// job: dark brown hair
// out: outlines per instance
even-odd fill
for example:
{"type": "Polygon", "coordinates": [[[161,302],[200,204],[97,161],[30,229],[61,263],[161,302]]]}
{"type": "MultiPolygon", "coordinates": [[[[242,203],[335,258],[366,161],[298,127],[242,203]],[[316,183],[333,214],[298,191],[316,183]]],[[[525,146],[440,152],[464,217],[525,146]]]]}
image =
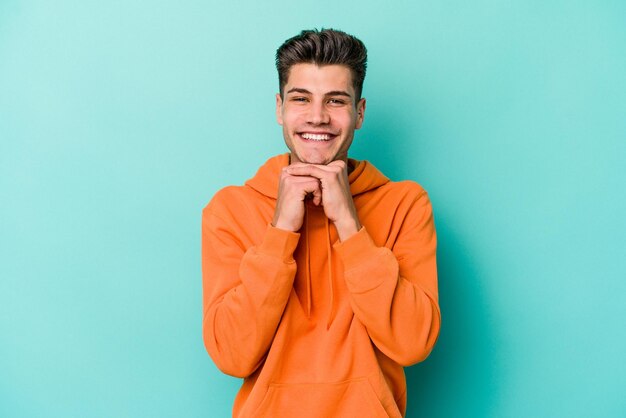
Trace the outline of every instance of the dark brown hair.
{"type": "Polygon", "coordinates": [[[362,41],[355,37],[339,30],[330,29],[314,30],[304,30],[299,34],[285,41],[278,49],[276,53],[276,65],[279,77],[280,96],[283,97],[283,90],[288,78],[291,67],[296,64],[305,63],[312,63],[319,66],[326,65],[345,65],[351,70],[353,86],[356,94],[356,100],[360,99],[366,71],[367,59],[367,51],[362,41]]]}

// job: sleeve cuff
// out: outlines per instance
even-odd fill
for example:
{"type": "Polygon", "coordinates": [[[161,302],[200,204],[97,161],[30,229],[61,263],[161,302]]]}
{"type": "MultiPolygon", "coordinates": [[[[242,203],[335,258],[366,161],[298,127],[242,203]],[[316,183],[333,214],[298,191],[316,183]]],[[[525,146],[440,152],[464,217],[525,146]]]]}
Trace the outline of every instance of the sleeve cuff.
{"type": "Polygon", "coordinates": [[[362,260],[365,258],[370,258],[372,253],[377,251],[378,248],[367,231],[364,226],[359,231],[343,242],[335,242],[334,247],[339,254],[347,271],[362,264],[362,260]]]}
{"type": "Polygon", "coordinates": [[[263,240],[257,248],[258,252],[273,257],[278,258],[286,262],[294,262],[293,254],[299,241],[300,234],[274,227],[270,224],[268,224],[263,240]]]}

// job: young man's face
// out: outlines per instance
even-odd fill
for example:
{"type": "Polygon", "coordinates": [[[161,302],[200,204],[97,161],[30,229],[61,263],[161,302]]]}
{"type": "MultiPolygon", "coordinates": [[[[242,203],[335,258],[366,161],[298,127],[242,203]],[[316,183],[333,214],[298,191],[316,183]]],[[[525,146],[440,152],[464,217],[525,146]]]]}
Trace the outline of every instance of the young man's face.
{"type": "Polygon", "coordinates": [[[276,109],[277,121],[283,128],[284,141],[291,152],[291,162],[302,162],[314,164],[327,164],[335,160],[347,160],[347,153],[353,139],[355,130],[360,128],[364,120],[365,99],[356,100],[350,68],[342,65],[329,65],[321,66],[307,63],[291,66],[288,79],[284,87],[284,98],[276,94],[276,109]]]}

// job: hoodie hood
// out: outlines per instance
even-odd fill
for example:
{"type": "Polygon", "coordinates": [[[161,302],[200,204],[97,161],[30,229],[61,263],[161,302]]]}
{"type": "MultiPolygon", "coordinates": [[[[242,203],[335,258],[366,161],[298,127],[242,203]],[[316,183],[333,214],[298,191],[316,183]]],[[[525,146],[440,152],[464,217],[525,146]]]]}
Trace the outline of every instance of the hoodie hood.
{"type": "MultiPolygon", "coordinates": [[[[245,184],[264,195],[277,200],[280,171],[289,164],[289,153],[279,155],[275,156],[266,161],[259,169],[253,178],[249,179],[245,184]]],[[[348,176],[352,196],[356,196],[377,188],[389,182],[389,179],[385,176],[368,161],[360,161],[349,159],[349,165],[355,168],[348,176]]]]}

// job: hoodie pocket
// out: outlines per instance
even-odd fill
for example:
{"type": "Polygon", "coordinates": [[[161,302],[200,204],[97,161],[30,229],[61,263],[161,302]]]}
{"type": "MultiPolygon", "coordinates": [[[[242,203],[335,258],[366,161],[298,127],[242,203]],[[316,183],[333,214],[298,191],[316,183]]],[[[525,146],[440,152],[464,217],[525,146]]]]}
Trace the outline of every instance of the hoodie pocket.
{"type": "Polygon", "coordinates": [[[257,411],[252,415],[256,418],[275,417],[322,418],[386,418],[390,417],[377,397],[371,385],[365,377],[341,382],[305,384],[270,384],[269,388],[257,411]]]}

